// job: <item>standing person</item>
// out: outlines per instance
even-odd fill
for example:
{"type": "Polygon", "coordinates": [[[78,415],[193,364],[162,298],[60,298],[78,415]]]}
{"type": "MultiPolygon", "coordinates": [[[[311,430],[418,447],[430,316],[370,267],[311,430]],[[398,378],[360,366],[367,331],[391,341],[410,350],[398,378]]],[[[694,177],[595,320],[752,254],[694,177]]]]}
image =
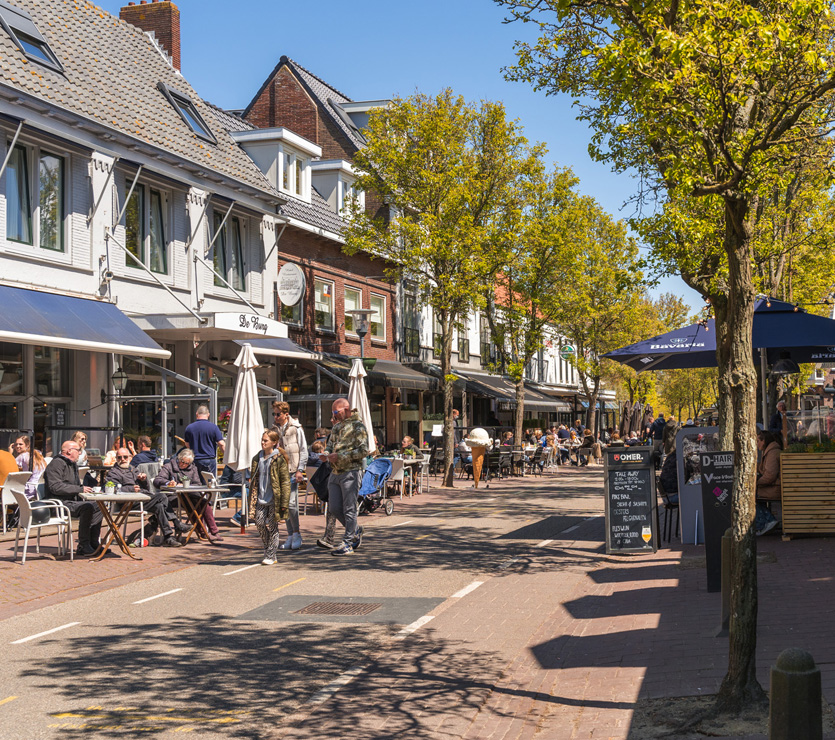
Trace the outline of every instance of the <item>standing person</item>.
{"type": "Polygon", "coordinates": [[[79,493],[92,493],[92,488],[82,485],[80,481],[77,462],[81,451],[80,445],[71,439],[62,444],[61,453],[52,460],[44,471],[45,497],[59,499],[70,511],[72,515],[78,522],[78,542],[77,555],[81,557],[91,557],[98,550],[102,516],[102,512],[96,502],[80,500],[79,493]]]}
{"type": "MultiPolygon", "coordinates": [[[[37,488],[46,467],[46,461],[38,450],[35,450],[33,454],[32,467],[32,473],[25,485],[25,495],[31,500],[37,499],[37,488]]],[[[28,471],[30,468],[30,439],[26,434],[17,438],[13,444],[14,451],[16,455],[15,462],[21,471],[28,471]]]]}
{"type": "Polygon", "coordinates": [[[218,426],[209,420],[210,414],[208,406],[202,405],[196,409],[196,420],[185,428],[184,439],[187,447],[194,452],[194,462],[201,472],[208,472],[215,476],[217,472],[217,449],[225,450],[225,443],[222,432],[218,426]]]}
{"type": "Polygon", "coordinates": [[[288,458],[290,477],[290,490],[289,513],[286,519],[286,524],[288,535],[285,542],[281,545],[281,549],[289,549],[296,550],[301,547],[302,541],[300,531],[298,497],[298,487],[304,476],[303,472],[308,464],[308,450],[303,428],[297,418],[290,417],[289,403],[275,401],[273,405],[273,413],[275,424],[273,428],[279,434],[281,446],[284,450],[288,458]]]}
{"type": "Polygon", "coordinates": [[[356,411],[352,411],[347,398],[340,398],[333,402],[332,408],[334,423],[326,448],[326,454],[332,468],[328,489],[328,506],[336,518],[345,528],[343,543],[332,551],[333,555],[348,555],[361,545],[363,528],[357,526],[357,495],[360,487],[362,475],[362,463],[368,452],[368,439],[365,425],[356,411]]]}
{"type": "Polygon", "coordinates": [[[776,435],[780,436],[782,441],[782,446],[785,450],[788,444],[789,434],[789,422],[787,414],[787,407],[785,401],[778,401],[776,412],[772,415],[769,426],[769,431],[776,435]]]}
{"type": "Polygon", "coordinates": [[[662,448],[666,423],[663,412],[659,412],[658,417],[653,422],[651,426],[651,432],[653,449],[653,453],[659,452],[662,448]]]}
{"type": "Polygon", "coordinates": [[[276,557],[281,540],[278,524],[287,518],[291,487],[287,453],[278,447],[280,439],[279,433],[272,429],[264,431],[261,440],[262,451],[252,459],[250,474],[250,508],[255,511],[256,525],[265,547],[263,565],[274,565],[277,561],[276,557]]]}

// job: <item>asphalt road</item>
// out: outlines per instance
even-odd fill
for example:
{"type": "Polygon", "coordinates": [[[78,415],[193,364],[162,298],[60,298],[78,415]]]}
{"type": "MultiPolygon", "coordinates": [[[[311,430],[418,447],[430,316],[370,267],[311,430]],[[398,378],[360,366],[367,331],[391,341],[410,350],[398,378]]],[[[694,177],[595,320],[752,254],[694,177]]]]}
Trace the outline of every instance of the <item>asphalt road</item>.
{"type": "Polygon", "coordinates": [[[497,577],[512,577],[517,563],[545,552],[550,541],[585,528],[602,537],[600,473],[585,474],[594,484],[579,487],[557,473],[549,480],[444,494],[435,492],[414,499],[389,518],[379,514],[361,518],[367,532],[362,548],[351,557],[338,558],[317,547],[311,537],[299,552],[283,553],[275,567],[261,566],[258,552],[195,566],[15,616],[0,622],[0,740],[131,737],[255,738],[283,736],[276,729],[319,711],[338,692],[348,693],[374,656],[389,655],[452,604],[461,610],[497,577]]]}

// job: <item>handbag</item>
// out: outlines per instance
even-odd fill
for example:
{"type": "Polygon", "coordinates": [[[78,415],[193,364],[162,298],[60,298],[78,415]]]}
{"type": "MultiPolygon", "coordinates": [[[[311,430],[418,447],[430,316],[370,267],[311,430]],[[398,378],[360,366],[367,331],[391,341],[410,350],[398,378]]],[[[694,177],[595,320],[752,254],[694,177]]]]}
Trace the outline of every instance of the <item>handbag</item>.
{"type": "Polygon", "coordinates": [[[317,469],[315,473],[310,477],[309,483],[313,488],[320,501],[328,502],[328,483],[331,472],[331,466],[329,462],[323,462],[317,469]]]}

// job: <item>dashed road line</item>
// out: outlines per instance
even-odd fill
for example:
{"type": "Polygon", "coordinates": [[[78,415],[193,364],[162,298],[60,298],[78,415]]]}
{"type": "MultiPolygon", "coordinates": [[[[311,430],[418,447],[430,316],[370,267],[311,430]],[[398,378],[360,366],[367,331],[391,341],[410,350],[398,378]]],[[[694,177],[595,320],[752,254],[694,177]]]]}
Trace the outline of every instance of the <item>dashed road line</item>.
{"type": "Polygon", "coordinates": [[[412,523],[414,520],[407,520],[409,521],[402,522],[392,525],[393,527],[404,526],[404,525],[412,523]]]}
{"type": "Polygon", "coordinates": [[[38,638],[52,634],[57,632],[80,624],[80,622],[72,622],[64,625],[17,640],[10,643],[11,644],[22,644],[38,638]]]}
{"type": "Polygon", "coordinates": [[[0,701],[0,706],[1,706],[14,700],[18,698],[17,696],[10,696],[6,698],[1,700],[0,701]]]}
{"type": "Polygon", "coordinates": [[[273,589],[273,592],[279,591],[290,586],[300,582],[306,580],[306,577],[303,577],[273,589]]]}
{"type": "Polygon", "coordinates": [[[249,569],[258,567],[261,563],[257,563],[250,565],[222,574],[224,576],[229,576],[249,569]]]}
{"type": "Polygon", "coordinates": [[[368,663],[361,663],[353,666],[342,673],[334,680],[315,693],[305,704],[308,705],[316,705],[324,703],[326,701],[341,688],[349,683],[357,677],[366,667],[368,663]]]}
{"type": "Polygon", "coordinates": [[[571,532],[577,529],[582,525],[578,524],[564,530],[559,533],[563,534],[571,532]]]}
{"type": "Polygon", "coordinates": [[[434,615],[424,615],[409,625],[400,630],[395,636],[394,639],[401,639],[413,633],[435,618],[434,615]]]}
{"type": "Polygon", "coordinates": [[[555,541],[551,539],[547,539],[540,542],[535,547],[540,548],[545,547],[555,541]]]}
{"type": "Polygon", "coordinates": [[[482,585],[483,585],[484,581],[475,581],[453,594],[450,598],[462,598],[475,590],[482,585]]]}
{"type": "Polygon", "coordinates": [[[134,602],[132,603],[135,605],[141,604],[176,593],[183,590],[182,588],[178,588],[159,594],[134,602]]]}
{"type": "Polygon", "coordinates": [[[432,533],[428,533],[430,534],[426,534],[416,537],[415,540],[421,540],[428,537],[432,536],[432,533]]]}

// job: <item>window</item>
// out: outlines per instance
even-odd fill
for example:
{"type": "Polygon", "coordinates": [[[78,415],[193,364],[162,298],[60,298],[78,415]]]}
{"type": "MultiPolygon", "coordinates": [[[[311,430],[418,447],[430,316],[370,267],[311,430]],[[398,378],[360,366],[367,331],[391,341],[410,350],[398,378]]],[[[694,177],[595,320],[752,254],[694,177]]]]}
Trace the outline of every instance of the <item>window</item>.
{"type": "Polygon", "coordinates": [[[236,290],[245,290],[244,265],[242,244],[241,223],[239,218],[231,215],[222,226],[224,215],[218,212],[214,212],[214,233],[218,235],[213,244],[213,261],[215,274],[214,285],[221,287],[227,286],[220,277],[225,278],[229,285],[236,290]]]}
{"type": "Polygon", "coordinates": [[[443,343],[442,328],[437,316],[433,316],[433,356],[436,358],[441,358],[443,351],[443,343]]]}
{"type": "Polygon", "coordinates": [[[318,280],[314,280],[315,320],[315,327],[318,329],[334,331],[334,305],[333,301],[334,287],[332,282],[318,280]]]}
{"type": "Polygon", "coordinates": [[[125,213],[125,246],[130,253],[126,258],[126,265],[133,268],[139,268],[140,264],[145,266],[155,273],[168,274],[167,255],[166,222],[165,217],[167,198],[161,191],[140,184],[136,186],[128,201],[125,213]]]}
{"type": "Polygon", "coordinates": [[[419,316],[417,309],[416,295],[406,294],[404,298],[404,351],[407,356],[420,356],[420,349],[419,316]]]}
{"type": "Polygon", "coordinates": [[[296,157],[295,162],[294,170],[295,180],[295,193],[300,196],[302,195],[302,164],[300,159],[296,157]]]}
{"type": "Polygon", "coordinates": [[[194,102],[188,96],[174,90],[161,81],[158,87],[183,120],[196,135],[215,144],[217,141],[203,118],[200,114],[194,102]]]}
{"type": "Polygon", "coordinates": [[[469,338],[466,336],[459,335],[458,340],[458,358],[459,362],[469,362],[470,357],[469,346],[469,338]]]}
{"type": "Polygon", "coordinates": [[[38,149],[17,145],[12,151],[6,170],[7,238],[12,241],[30,245],[38,244],[42,248],[54,251],[64,251],[65,231],[64,225],[65,207],[65,158],[38,149]],[[37,180],[33,183],[30,172],[30,162],[33,157],[37,166],[37,180]],[[37,234],[32,228],[37,225],[37,234]],[[33,214],[33,202],[36,206],[33,214]]]}
{"type": "Polygon", "coordinates": [[[349,333],[356,334],[357,330],[354,316],[349,313],[352,310],[361,309],[362,305],[362,295],[361,290],[345,287],[345,330],[349,333]]]}
{"type": "Polygon", "coordinates": [[[364,207],[364,194],[362,190],[357,187],[355,183],[340,179],[339,182],[339,212],[340,214],[347,208],[349,203],[353,201],[360,209],[364,207]]]}
{"type": "Polygon", "coordinates": [[[288,192],[291,188],[290,182],[294,171],[294,158],[292,154],[288,153],[284,153],[283,158],[282,183],[282,188],[288,192]]]}
{"type": "Polygon", "coordinates": [[[379,296],[372,294],[370,297],[369,307],[374,310],[374,313],[369,315],[370,329],[370,338],[385,341],[386,339],[386,300],[384,296],[379,296]]]}
{"type": "Polygon", "coordinates": [[[491,336],[488,318],[485,316],[480,316],[480,353],[482,366],[486,366],[490,365],[493,358],[493,348],[491,342],[491,336]]]}
{"type": "Polygon", "coordinates": [[[278,284],[276,283],[274,287],[274,298],[276,309],[276,316],[284,323],[300,326],[303,324],[303,310],[304,298],[300,299],[298,303],[294,305],[288,305],[281,303],[278,294],[278,284]]]}
{"type": "Polygon", "coordinates": [[[27,12],[3,2],[0,6],[0,23],[12,40],[29,60],[59,72],[63,71],[62,66],[46,40],[35,25],[27,12]]]}

